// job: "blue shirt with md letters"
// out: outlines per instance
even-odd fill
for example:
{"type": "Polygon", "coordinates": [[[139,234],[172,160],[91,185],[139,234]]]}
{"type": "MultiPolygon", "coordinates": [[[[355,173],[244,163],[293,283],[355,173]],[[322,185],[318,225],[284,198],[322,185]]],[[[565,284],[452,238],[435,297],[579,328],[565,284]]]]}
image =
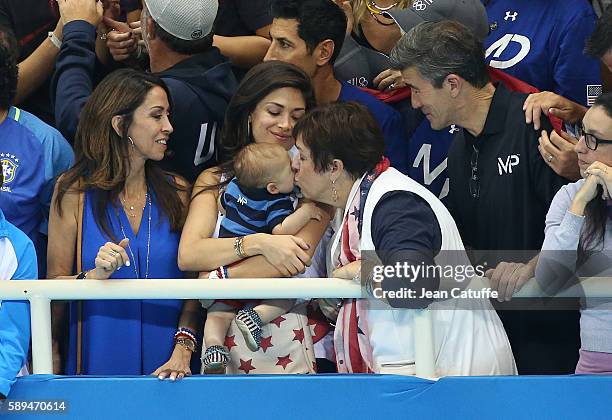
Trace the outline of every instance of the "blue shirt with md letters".
{"type": "Polygon", "coordinates": [[[596,16],[590,4],[583,0],[490,0],[485,1],[489,22],[494,27],[484,43],[487,64],[503,71],[542,90],[552,91],[583,105],[590,105],[601,92],[600,64],[596,59],[586,56],[583,52],[586,40],[590,37],[595,25],[596,16]]]}

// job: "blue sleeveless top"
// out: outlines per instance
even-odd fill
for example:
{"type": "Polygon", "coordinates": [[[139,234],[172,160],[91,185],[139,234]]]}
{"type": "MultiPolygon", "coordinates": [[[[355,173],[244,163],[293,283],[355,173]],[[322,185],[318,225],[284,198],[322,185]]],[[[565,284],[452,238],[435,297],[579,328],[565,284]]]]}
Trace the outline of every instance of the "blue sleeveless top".
{"type": "MultiPolygon", "coordinates": [[[[173,339],[181,312],[183,300],[93,300],[82,302],[82,374],[93,375],[148,375],[168,360],[174,347],[173,339]]],[[[131,261],[131,267],[124,266],[108,279],[137,279],[135,267],[142,279],[147,271],[147,244],[149,248],[149,259],[148,278],[184,278],[183,273],[178,269],[177,257],[180,232],[171,232],[168,218],[163,214],[150,187],[151,205],[146,204],[137,236],[133,232],[127,216],[122,206],[108,205],[106,211],[110,227],[118,243],[126,234],[131,250],[125,249],[131,261]],[[152,214],[149,233],[149,210],[152,214]]],[[[94,269],[97,251],[105,243],[113,240],[106,235],[96,223],[94,216],[98,193],[95,189],[85,192],[83,211],[82,270],[94,269]]],[[[70,335],[65,374],[76,374],[77,324],[77,302],[70,304],[70,335]]]]}

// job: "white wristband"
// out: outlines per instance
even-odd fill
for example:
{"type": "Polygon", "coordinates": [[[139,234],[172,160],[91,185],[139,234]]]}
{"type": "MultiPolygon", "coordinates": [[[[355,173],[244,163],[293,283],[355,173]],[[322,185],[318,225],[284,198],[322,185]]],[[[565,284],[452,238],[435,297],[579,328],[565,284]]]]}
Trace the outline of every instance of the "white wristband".
{"type": "Polygon", "coordinates": [[[48,36],[51,42],[59,49],[61,48],[62,42],[55,34],[54,32],[48,32],[48,36]]]}

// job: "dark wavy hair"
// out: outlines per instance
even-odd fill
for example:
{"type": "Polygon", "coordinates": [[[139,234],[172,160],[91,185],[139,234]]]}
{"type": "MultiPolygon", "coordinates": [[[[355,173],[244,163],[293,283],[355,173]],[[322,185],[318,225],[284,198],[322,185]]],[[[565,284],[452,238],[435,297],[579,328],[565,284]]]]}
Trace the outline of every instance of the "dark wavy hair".
{"type": "Polygon", "coordinates": [[[17,42],[13,33],[10,29],[4,26],[0,26],[0,109],[5,110],[11,106],[15,97],[17,89],[18,75],[18,47],[17,42]]]}
{"type": "MultiPolygon", "coordinates": [[[[131,144],[128,139],[128,131],[133,121],[134,112],[144,101],[149,92],[156,87],[164,89],[171,104],[170,93],[165,83],[155,75],[130,69],[122,69],[111,73],[96,87],[82,111],[75,138],[75,163],[58,181],[57,194],[55,204],[60,215],[62,211],[61,204],[63,196],[68,192],[82,192],[92,188],[98,190],[98,199],[94,211],[97,225],[111,238],[115,239],[106,216],[106,208],[109,203],[116,205],[120,191],[124,188],[130,170],[129,151],[131,144]],[[123,116],[122,135],[117,134],[111,123],[113,116],[123,116]]],[[[147,184],[156,196],[162,211],[168,217],[172,231],[179,231],[184,223],[186,209],[177,193],[184,189],[176,183],[173,176],[161,169],[155,161],[147,160],[145,164],[145,175],[147,184]]]]}
{"type": "MultiPolygon", "coordinates": [[[[594,254],[603,243],[608,215],[606,202],[598,198],[602,196],[603,190],[602,186],[598,186],[596,199],[591,200],[587,205],[584,212],[585,218],[585,223],[582,230],[578,247],[577,262],[577,266],[581,266],[593,254],[594,254]]],[[[604,110],[608,117],[612,118],[612,92],[600,95],[596,100],[593,107],[600,107],[604,110]]]]}
{"type": "Polygon", "coordinates": [[[261,101],[272,92],[282,88],[295,88],[301,92],[305,100],[306,110],[314,107],[315,103],[314,93],[309,76],[302,70],[294,65],[279,61],[267,61],[254,66],[244,77],[230,101],[226,110],[221,137],[220,163],[215,171],[217,175],[224,174],[226,181],[217,185],[207,186],[203,191],[218,188],[230,181],[234,174],[233,162],[236,155],[243,147],[254,141],[249,131],[249,117],[261,101]]]}

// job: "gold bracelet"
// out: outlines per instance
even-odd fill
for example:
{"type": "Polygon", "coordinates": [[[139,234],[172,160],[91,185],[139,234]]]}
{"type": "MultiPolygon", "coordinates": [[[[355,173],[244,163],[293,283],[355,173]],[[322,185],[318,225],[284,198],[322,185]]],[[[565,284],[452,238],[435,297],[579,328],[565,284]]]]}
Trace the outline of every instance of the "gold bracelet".
{"type": "Polygon", "coordinates": [[[236,237],[234,243],[234,249],[235,253],[239,258],[243,259],[248,257],[245,253],[244,251],[243,244],[244,237],[236,237]]]}

